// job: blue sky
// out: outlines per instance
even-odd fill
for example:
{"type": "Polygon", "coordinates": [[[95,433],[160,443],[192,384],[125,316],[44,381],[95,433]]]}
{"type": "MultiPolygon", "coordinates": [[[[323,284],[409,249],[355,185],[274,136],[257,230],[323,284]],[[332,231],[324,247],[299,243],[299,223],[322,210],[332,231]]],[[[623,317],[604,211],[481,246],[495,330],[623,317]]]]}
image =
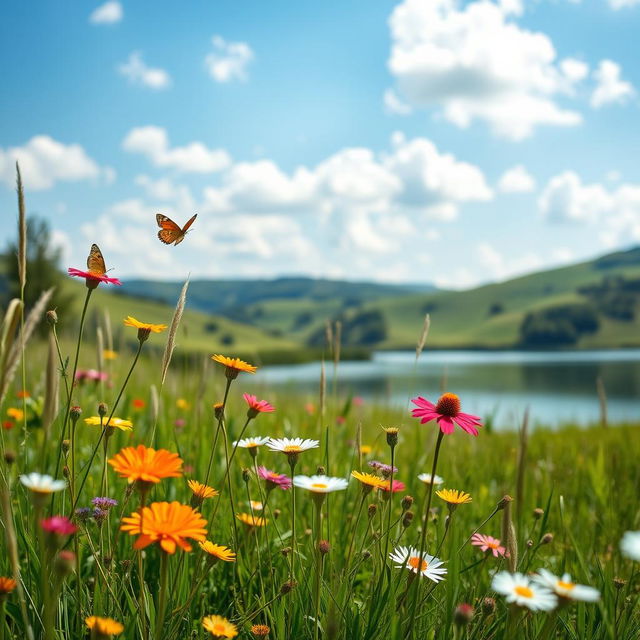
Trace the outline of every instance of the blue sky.
{"type": "MultiPolygon", "coordinates": [[[[62,3],[46,0],[3,5],[0,23],[0,62],[4,87],[0,110],[0,205],[4,219],[15,220],[14,161],[21,160],[29,211],[49,218],[69,266],[82,266],[90,243],[97,242],[118,277],[137,276],[176,280],[185,277],[266,277],[295,274],[392,281],[429,281],[443,286],[464,287],[585,258],[640,242],[640,179],[637,160],[640,74],[635,39],[640,23],[640,0],[480,0],[326,1],[321,3],[240,1],[62,3]],[[162,246],[156,237],[155,212],[163,212],[181,222],[198,212],[193,231],[178,248],[162,246]]],[[[3,245],[12,229],[3,224],[3,245]]]]}

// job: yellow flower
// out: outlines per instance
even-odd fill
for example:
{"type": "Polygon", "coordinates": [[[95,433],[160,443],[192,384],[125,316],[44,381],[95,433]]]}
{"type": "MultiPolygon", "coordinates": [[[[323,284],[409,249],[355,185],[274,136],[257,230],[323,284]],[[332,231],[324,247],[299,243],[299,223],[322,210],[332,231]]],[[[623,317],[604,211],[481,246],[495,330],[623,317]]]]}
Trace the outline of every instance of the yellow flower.
{"type": "Polygon", "coordinates": [[[107,638],[113,635],[118,635],[124,631],[124,626],[120,623],[110,618],[107,618],[95,616],[91,616],[85,619],[86,626],[92,631],[92,637],[101,638],[107,638]]]}
{"type": "Polygon", "coordinates": [[[388,485],[387,481],[380,477],[372,474],[356,471],[352,471],[351,475],[359,481],[362,485],[365,492],[367,492],[374,488],[382,488],[388,485]]]}
{"type": "Polygon", "coordinates": [[[451,506],[456,506],[460,504],[470,503],[472,500],[470,494],[461,491],[450,489],[441,489],[443,490],[436,491],[436,495],[442,499],[446,502],[451,506]]]}
{"type": "Polygon", "coordinates": [[[189,480],[187,483],[189,487],[193,493],[193,495],[201,499],[212,498],[220,494],[218,491],[211,487],[194,480],[189,480]]]}
{"type": "Polygon", "coordinates": [[[190,404],[183,398],[178,398],[176,401],[176,406],[177,408],[182,410],[186,410],[190,409],[190,404]]]}
{"type": "Polygon", "coordinates": [[[262,517],[244,513],[236,514],[236,516],[239,520],[245,524],[250,527],[262,527],[267,525],[268,520],[262,517]]]}
{"type": "Polygon", "coordinates": [[[106,419],[102,419],[98,416],[93,416],[84,419],[84,421],[87,425],[98,426],[102,426],[103,427],[108,426],[119,429],[123,431],[132,431],[133,425],[131,421],[115,417],[111,418],[107,426],[106,419]]]}
{"type": "Polygon", "coordinates": [[[223,617],[218,615],[211,615],[204,618],[202,622],[203,628],[216,638],[232,638],[238,635],[238,631],[236,626],[223,617]]]}
{"type": "Polygon", "coordinates": [[[373,447],[369,445],[361,445],[360,449],[360,453],[365,456],[371,454],[373,449],[373,447]]]}
{"type": "Polygon", "coordinates": [[[7,409],[7,416],[8,416],[19,422],[23,420],[24,418],[24,411],[21,409],[11,407],[7,409]]]}
{"type": "Polygon", "coordinates": [[[236,553],[227,547],[225,546],[215,544],[208,540],[206,540],[198,543],[201,549],[213,559],[218,559],[227,562],[234,562],[236,559],[236,553]]]}
{"type": "Polygon", "coordinates": [[[144,323],[139,321],[132,316],[128,316],[124,321],[124,325],[140,329],[149,331],[155,333],[159,333],[163,331],[167,328],[167,325],[160,324],[156,324],[144,323]]]}
{"type": "Polygon", "coordinates": [[[238,358],[231,358],[218,354],[214,354],[211,359],[225,366],[225,371],[226,377],[230,380],[235,379],[238,375],[239,372],[256,373],[257,367],[246,362],[238,358]]]}
{"type": "Polygon", "coordinates": [[[103,352],[103,358],[106,360],[114,360],[118,357],[118,353],[114,350],[104,349],[103,352]]]}

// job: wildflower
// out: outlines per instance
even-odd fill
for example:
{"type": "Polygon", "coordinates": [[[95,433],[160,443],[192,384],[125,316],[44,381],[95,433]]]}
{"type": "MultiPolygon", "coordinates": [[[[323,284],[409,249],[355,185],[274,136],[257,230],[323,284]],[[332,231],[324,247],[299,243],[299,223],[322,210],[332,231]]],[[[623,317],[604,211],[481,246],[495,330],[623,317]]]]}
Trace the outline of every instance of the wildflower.
{"type": "Polygon", "coordinates": [[[260,413],[270,413],[275,411],[275,408],[268,402],[264,400],[258,400],[255,395],[244,393],[243,397],[248,406],[247,416],[250,418],[255,418],[260,413]]]}
{"type": "Polygon", "coordinates": [[[238,441],[234,441],[232,444],[233,447],[237,447],[249,449],[254,449],[268,443],[270,439],[269,437],[254,436],[252,437],[244,438],[238,441]]]}
{"type": "Polygon", "coordinates": [[[140,512],[135,512],[129,517],[122,518],[123,524],[121,530],[140,536],[134,544],[134,549],[142,549],[158,541],[162,549],[169,554],[175,553],[177,545],[185,551],[191,551],[191,545],[187,542],[186,537],[199,541],[204,541],[207,533],[206,527],[207,523],[200,513],[189,506],[175,502],[155,502],[143,509],[142,518],[140,512]]]}
{"type": "Polygon", "coordinates": [[[14,579],[7,577],[0,577],[0,602],[17,587],[17,583],[14,579]]]}
{"type": "Polygon", "coordinates": [[[257,470],[260,477],[266,481],[266,488],[268,492],[277,487],[283,490],[291,489],[292,483],[291,478],[284,474],[279,474],[273,471],[268,470],[265,466],[260,466],[257,470]]]}
{"type": "Polygon", "coordinates": [[[262,517],[244,513],[236,514],[237,519],[238,519],[246,525],[250,527],[262,527],[267,525],[268,520],[262,517]]]}
{"type": "Polygon", "coordinates": [[[69,519],[63,516],[53,516],[43,520],[40,523],[41,528],[45,531],[56,536],[62,537],[71,535],[77,531],[78,529],[69,519]]]}
{"type": "Polygon", "coordinates": [[[232,380],[236,378],[240,372],[255,373],[257,369],[257,367],[246,362],[238,358],[231,358],[218,354],[214,354],[211,359],[225,366],[225,374],[228,380],[232,380]]]}
{"type": "Polygon", "coordinates": [[[54,560],[54,571],[58,577],[63,578],[67,576],[73,572],[76,562],[76,554],[69,550],[60,550],[54,560]]]}
{"type": "Polygon", "coordinates": [[[451,489],[444,489],[436,491],[436,495],[446,502],[451,510],[461,504],[471,503],[472,499],[471,496],[465,492],[451,489]]]}
{"type": "Polygon", "coordinates": [[[174,422],[174,427],[177,429],[182,429],[186,426],[186,422],[185,420],[181,418],[177,418],[174,422]]]}
{"type": "Polygon", "coordinates": [[[494,557],[505,556],[506,551],[505,547],[500,544],[500,540],[492,537],[477,533],[472,535],[471,540],[472,545],[480,547],[483,552],[491,550],[494,556],[494,557]]]}
{"type": "Polygon", "coordinates": [[[118,355],[116,351],[108,349],[104,349],[103,352],[103,356],[104,360],[113,360],[117,359],[118,355]]]}
{"type": "Polygon", "coordinates": [[[181,410],[189,410],[191,405],[190,404],[186,399],[182,398],[178,398],[176,401],[176,407],[181,410]]]}
{"type": "Polygon", "coordinates": [[[8,430],[12,429],[15,425],[13,421],[7,420],[6,420],[2,422],[2,425],[3,429],[8,430]]]}
{"type": "Polygon", "coordinates": [[[25,390],[18,390],[16,393],[16,397],[19,399],[26,399],[31,397],[31,395],[29,391],[25,390]]]}
{"type": "Polygon", "coordinates": [[[210,615],[202,619],[202,624],[205,630],[209,632],[214,638],[232,638],[238,635],[238,631],[236,626],[223,617],[218,615],[210,615]]]}
{"type": "Polygon", "coordinates": [[[124,631],[124,626],[120,623],[110,618],[91,616],[85,619],[85,623],[92,633],[92,638],[94,638],[102,640],[114,635],[118,635],[124,631]]]}
{"type": "Polygon", "coordinates": [[[432,476],[430,473],[423,473],[418,475],[418,479],[425,484],[429,485],[433,484],[434,485],[439,485],[443,483],[444,479],[437,475],[432,476]]]}
{"type": "Polygon", "coordinates": [[[458,626],[465,626],[469,624],[473,619],[475,612],[473,606],[467,603],[460,603],[454,611],[454,623],[458,626]]]}
{"type": "Polygon", "coordinates": [[[506,571],[502,571],[494,576],[492,583],[492,589],[506,597],[506,601],[533,610],[549,611],[553,609],[557,606],[558,602],[557,596],[550,590],[537,584],[527,576],[520,573],[516,573],[512,574],[506,571]]]}
{"type": "Polygon", "coordinates": [[[475,436],[479,435],[477,427],[482,426],[480,417],[461,412],[461,405],[459,397],[452,393],[445,393],[439,399],[436,405],[422,397],[413,398],[412,401],[418,408],[412,409],[412,417],[421,418],[421,424],[427,423],[435,419],[444,435],[453,433],[456,424],[465,431],[475,436]]]}
{"type": "Polygon", "coordinates": [[[93,510],[87,507],[82,507],[75,510],[75,516],[77,520],[81,522],[85,522],[89,520],[92,516],[93,510]]]}
{"type": "Polygon", "coordinates": [[[107,518],[108,516],[108,511],[98,508],[94,508],[93,513],[92,511],[92,516],[97,525],[100,527],[107,518]]]}
{"type": "Polygon", "coordinates": [[[86,381],[96,382],[106,381],[108,377],[107,373],[98,371],[94,369],[83,370],[83,369],[76,370],[75,379],[77,382],[82,383],[86,381]]]}
{"type": "Polygon", "coordinates": [[[319,447],[319,441],[317,440],[297,438],[288,438],[287,437],[278,439],[270,438],[267,444],[268,448],[273,451],[278,451],[290,455],[295,455],[308,450],[319,447]]]}
{"type": "Polygon", "coordinates": [[[393,449],[397,445],[399,432],[399,428],[395,427],[387,427],[382,429],[386,432],[386,440],[388,445],[393,449]]]}
{"type": "Polygon", "coordinates": [[[305,404],[304,409],[305,407],[305,412],[310,416],[315,414],[315,409],[316,411],[315,405],[310,402],[305,404]]]}
{"type": "Polygon", "coordinates": [[[219,492],[214,488],[194,480],[189,480],[187,483],[193,494],[192,499],[192,506],[199,506],[205,499],[212,498],[220,494],[219,492]]]}
{"type": "Polygon", "coordinates": [[[569,574],[563,574],[561,578],[557,577],[545,569],[539,569],[533,580],[542,586],[549,589],[562,599],[589,602],[594,602],[600,599],[600,594],[598,590],[592,587],[573,583],[569,574]]]}
{"type": "Polygon", "coordinates": [[[398,468],[375,460],[366,463],[373,469],[378,471],[385,477],[389,477],[393,472],[394,474],[398,472],[398,468]]]}
{"type": "Polygon", "coordinates": [[[212,560],[220,560],[226,562],[235,562],[236,558],[236,553],[227,547],[225,546],[215,544],[208,540],[206,540],[198,543],[202,551],[203,551],[209,555],[212,560]]]}
{"type": "Polygon", "coordinates": [[[360,453],[365,456],[371,454],[373,450],[373,447],[369,445],[361,445],[360,448],[360,453]]]}
{"type": "Polygon", "coordinates": [[[107,461],[121,477],[128,479],[129,484],[137,481],[145,483],[158,483],[161,479],[171,477],[181,477],[183,460],[176,454],[163,449],[156,450],[140,444],[136,447],[126,447],[112,458],[107,461]]]}
{"type": "Polygon", "coordinates": [[[258,637],[265,637],[269,635],[270,631],[270,627],[266,625],[258,624],[256,625],[252,625],[251,630],[252,635],[257,638],[258,637]]]}
{"type": "Polygon", "coordinates": [[[394,493],[399,492],[405,490],[406,486],[403,482],[394,479],[392,484],[390,480],[383,480],[381,485],[377,488],[383,491],[388,493],[390,492],[394,493]]]}
{"type": "Polygon", "coordinates": [[[636,561],[640,561],[640,531],[626,531],[620,543],[620,548],[623,555],[632,560],[636,561]]]}
{"type": "Polygon", "coordinates": [[[107,511],[116,506],[117,506],[118,502],[117,500],[107,497],[94,497],[91,501],[92,505],[97,508],[107,511]]]}
{"type": "Polygon", "coordinates": [[[17,422],[23,421],[25,413],[22,409],[11,407],[7,409],[7,416],[13,419],[17,422]]]}
{"type": "Polygon", "coordinates": [[[361,483],[363,492],[368,493],[374,488],[381,488],[386,483],[383,479],[378,476],[372,474],[359,472],[354,470],[351,475],[361,483]]]}
{"type": "Polygon", "coordinates": [[[251,499],[248,503],[250,507],[253,511],[262,511],[264,508],[263,502],[252,500],[251,499]]]}
{"type": "Polygon", "coordinates": [[[348,485],[348,481],[343,478],[331,477],[323,475],[315,475],[310,477],[303,475],[296,475],[293,479],[294,486],[308,490],[314,493],[324,494],[340,490],[346,489],[348,485]]]}
{"type": "Polygon", "coordinates": [[[389,556],[391,560],[395,563],[396,568],[405,568],[414,573],[428,578],[436,583],[443,580],[448,570],[443,566],[443,562],[436,557],[424,553],[421,555],[417,548],[411,547],[399,546],[389,556]]]}
{"type": "Polygon", "coordinates": [[[141,398],[134,398],[132,401],[132,407],[137,410],[141,410],[145,408],[146,406],[146,401],[141,398]]]}
{"type": "Polygon", "coordinates": [[[159,333],[163,331],[167,328],[168,325],[144,323],[131,316],[127,316],[124,320],[124,325],[126,326],[133,327],[138,329],[137,337],[141,343],[147,340],[151,332],[155,333],[159,333]]]}
{"type": "Polygon", "coordinates": [[[27,475],[21,475],[20,478],[21,483],[35,494],[41,494],[45,495],[60,491],[67,487],[67,483],[62,480],[55,480],[49,475],[33,472],[27,475]]]}
{"type": "Polygon", "coordinates": [[[218,402],[213,404],[214,414],[217,420],[218,419],[223,415],[224,404],[222,402],[218,402]]]}
{"type": "Polygon", "coordinates": [[[85,271],[74,268],[68,268],[68,274],[73,277],[80,277],[84,278],[88,288],[96,288],[100,282],[116,285],[123,285],[117,278],[112,278],[97,272],[85,271]]]}
{"type": "Polygon", "coordinates": [[[99,416],[93,416],[84,419],[85,424],[95,426],[101,426],[104,428],[116,428],[122,431],[132,431],[133,425],[131,421],[113,416],[108,422],[99,416]]]}

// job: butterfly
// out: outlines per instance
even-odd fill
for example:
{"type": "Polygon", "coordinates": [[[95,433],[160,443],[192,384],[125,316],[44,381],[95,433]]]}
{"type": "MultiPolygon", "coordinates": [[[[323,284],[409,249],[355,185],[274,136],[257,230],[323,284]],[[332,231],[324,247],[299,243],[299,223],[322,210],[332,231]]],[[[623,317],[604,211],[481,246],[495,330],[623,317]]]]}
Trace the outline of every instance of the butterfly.
{"type": "Polygon", "coordinates": [[[174,244],[175,247],[183,240],[188,230],[196,219],[197,214],[194,214],[182,228],[169,218],[162,214],[156,214],[156,219],[158,226],[162,229],[157,233],[159,240],[165,244],[174,244]]]}
{"type": "Polygon", "coordinates": [[[105,275],[107,271],[104,259],[100,249],[96,244],[92,244],[89,255],[87,259],[87,266],[89,273],[101,276],[105,275]]]}

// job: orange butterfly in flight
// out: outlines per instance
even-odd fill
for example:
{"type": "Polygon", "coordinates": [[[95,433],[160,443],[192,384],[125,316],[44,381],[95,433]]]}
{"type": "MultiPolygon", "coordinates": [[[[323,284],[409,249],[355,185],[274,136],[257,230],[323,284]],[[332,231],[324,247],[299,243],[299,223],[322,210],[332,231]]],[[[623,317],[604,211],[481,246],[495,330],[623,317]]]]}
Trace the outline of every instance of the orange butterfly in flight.
{"type": "Polygon", "coordinates": [[[158,233],[158,238],[165,244],[174,244],[175,247],[181,242],[182,242],[187,232],[197,217],[195,213],[182,228],[169,218],[162,214],[156,214],[156,221],[161,230],[158,233]]]}

